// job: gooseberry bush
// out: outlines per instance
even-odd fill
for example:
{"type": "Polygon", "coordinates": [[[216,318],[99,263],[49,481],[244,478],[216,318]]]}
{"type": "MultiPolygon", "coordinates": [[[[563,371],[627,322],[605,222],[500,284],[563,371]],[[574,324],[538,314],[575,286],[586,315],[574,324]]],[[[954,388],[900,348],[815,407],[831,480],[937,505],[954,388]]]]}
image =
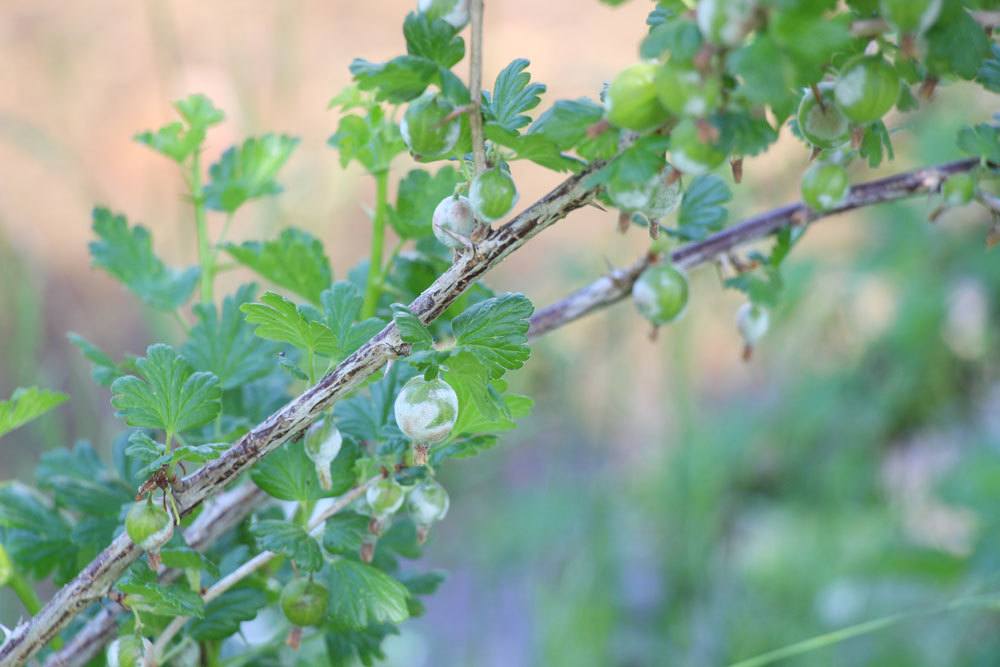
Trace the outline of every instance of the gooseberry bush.
{"type": "MultiPolygon", "coordinates": [[[[914,113],[953,86],[967,83],[1000,93],[1000,50],[991,37],[999,4],[990,0],[664,0],[653,3],[635,61],[600,89],[541,106],[546,87],[533,81],[524,58],[504,66],[489,89],[482,86],[482,0],[422,0],[402,23],[407,52],[382,63],[358,58],[349,65],[354,82],[330,101],[339,116],[329,143],[343,166],[359,165],[376,183],[369,257],[336,276],[319,239],[301,229],[287,228],[274,238],[233,244],[226,234],[240,209],[281,193],[280,173],[300,141],[290,136],[262,133],[228,149],[205,168],[203,142],[226,115],[202,94],[175,102],[177,118],[134,139],[177,165],[191,205],[197,265],[171,268],[156,255],[150,230],[103,205],[93,209],[91,260],[145,304],[176,319],[178,335],[135,356],[101,350],[76,333],[69,338],[92,365],[94,382],[107,391],[122,429],[106,462],[86,443],[42,454],[33,486],[17,481],[0,486],[0,582],[16,591],[28,613],[0,646],[0,664],[224,664],[371,664],[382,656],[382,641],[410,617],[418,616],[445,576],[413,565],[451,504],[437,472],[489,448],[533,408],[531,398],[509,391],[507,375],[528,362],[529,339],[631,295],[638,314],[659,328],[699,305],[686,276],[697,265],[726,257],[723,285],[746,295],[733,320],[746,356],[766,341],[770,310],[782,300],[782,263],[811,224],[829,214],[922,193],[936,198],[934,217],[948,207],[978,204],[992,217],[986,240],[997,239],[1000,134],[988,120],[960,130],[954,146],[963,159],[851,186],[859,162],[875,169],[893,158],[892,136],[902,114],[914,113]],[[609,234],[634,228],[649,236],[648,253],[537,313],[525,295],[494,292],[484,274],[538,233],[586,204],[608,209],[609,234]],[[745,161],[767,151],[787,125],[812,163],[802,176],[803,201],[730,225],[726,204],[741,181],[745,161]],[[509,166],[520,159],[569,176],[548,195],[518,212],[519,186],[509,166]],[[261,618],[278,631],[261,642],[240,633],[242,623],[261,618]],[[226,270],[252,278],[230,294],[217,294],[217,277],[226,270]],[[764,239],[770,250],[729,259],[737,245],[764,239]],[[48,579],[61,588],[43,605],[32,583],[48,579]],[[454,70],[466,58],[468,25],[468,81],[454,70]]],[[[67,396],[30,386],[0,404],[0,436],[58,406],[67,396]]]]}

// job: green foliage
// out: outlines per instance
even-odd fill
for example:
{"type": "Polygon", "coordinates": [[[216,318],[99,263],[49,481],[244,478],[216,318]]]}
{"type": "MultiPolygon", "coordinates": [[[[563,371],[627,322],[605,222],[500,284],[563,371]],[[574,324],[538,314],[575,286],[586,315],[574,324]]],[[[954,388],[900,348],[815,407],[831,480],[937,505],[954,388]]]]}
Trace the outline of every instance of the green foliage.
{"type": "Polygon", "coordinates": [[[197,267],[180,270],[168,268],[153,252],[151,236],[146,228],[139,226],[129,228],[124,215],[113,215],[108,209],[99,207],[93,210],[93,230],[100,240],[91,242],[89,247],[94,265],[105,270],[152,307],[163,310],[175,310],[188,301],[201,273],[197,267]]]}
{"type": "Polygon", "coordinates": [[[538,83],[530,83],[531,75],[525,71],[530,63],[525,59],[517,59],[504,68],[497,76],[491,96],[484,92],[483,96],[484,112],[487,120],[495,122],[507,131],[516,131],[530,124],[531,120],[525,112],[537,107],[541,100],[540,96],[546,91],[546,85],[538,83]]]}
{"type": "Polygon", "coordinates": [[[255,484],[272,497],[290,501],[311,501],[324,497],[337,495],[349,490],[355,481],[354,465],[359,452],[353,445],[345,444],[331,466],[333,485],[330,490],[323,490],[320,486],[314,465],[309,459],[300,443],[296,441],[283,446],[255,465],[251,470],[251,478],[255,484]]]}
{"type": "Polygon", "coordinates": [[[229,243],[225,248],[226,252],[238,262],[274,284],[289,290],[315,304],[319,303],[321,293],[329,287],[332,281],[332,272],[321,242],[307,232],[293,228],[283,230],[277,239],[265,242],[248,241],[238,245],[229,243]]]}
{"type": "Polygon", "coordinates": [[[260,520],[251,525],[251,532],[256,539],[260,548],[285,555],[301,569],[306,571],[313,572],[319,570],[323,563],[323,557],[318,543],[302,527],[283,520],[260,520]]]}
{"type": "Polygon", "coordinates": [[[208,208],[232,214],[246,202],[256,198],[278,194],[282,188],[275,180],[278,172],[285,164],[298,144],[299,139],[284,135],[266,134],[261,137],[248,139],[239,147],[233,146],[225,151],[218,162],[214,163],[209,169],[210,181],[204,188],[205,203],[208,208]]]}
{"type": "Polygon", "coordinates": [[[723,206],[733,198],[730,190],[720,178],[711,174],[706,174],[693,180],[685,190],[678,216],[676,228],[668,231],[672,234],[687,240],[700,240],[723,227],[728,215],[728,210],[723,206]]]}
{"type": "Polygon", "coordinates": [[[221,393],[218,378],[210,372],[194,372],[190,365],[167,344],[155,344],[148,347],[146,357],[136,360],[136,367],[141,378],[131,375],[118,378],[111,384],[112,406],[116,408],[118,416],[131,426],[160,429],[170,434],[180,434],[213,420],[219,414],[221,393]]]}
{"type": "Polygon", "coordinates": [[[338,558],[329,565],[328,584],[330,595],[329,615],[339,626],[356,629],[361,629],[376,624],[401,622],[409,616],[406,602],[409,594],[404,586],[383,572],[369,565],[344,558],[338,558]]]}
{"type": "Polygon", "coordinates": [[[395,206],[389,213],[389,222],[402,239],[417,239],[431,234],[431,218],[434,210],[440,201],[454,192],[460,176],[452,166],[444,166],[435,175],[421,169],[413,169],[400,181],[395,206]]]}
{"type": "Polygon", "coordinates": [[[203,95],[196,94],[175,103],[175,107],[185,123],[176,122],[170,123],[154,131],[145,131],[134,136],[135,140],[170,158],[178,163],[183,163],[199,150],[205,138],[205,133],[208,128],[225,120],[223,112],[215,107],[209,99],[203,95]]]}
{"type": "Polygon", "coordinates": [[[39,417],[69,399],[68,395],[35,387],[17,388],[8,400],[0,401],[0,437],[5,434],[39,417]]]}

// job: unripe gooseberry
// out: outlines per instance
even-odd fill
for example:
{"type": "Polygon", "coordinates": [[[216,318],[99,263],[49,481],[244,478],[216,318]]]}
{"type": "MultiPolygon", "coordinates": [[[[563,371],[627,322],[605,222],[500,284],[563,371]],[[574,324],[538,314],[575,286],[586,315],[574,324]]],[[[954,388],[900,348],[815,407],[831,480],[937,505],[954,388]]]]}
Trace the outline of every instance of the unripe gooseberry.
{"type": "Polygon", "coordinates": [[[613,176],[606,186],[606,193],[614,205],[624,212],[640,212],[652,220],[660,220],[678,207],[682,197],[680,181],[671,177],[673,169],[668,166],[644,183],[639,184],[622,182],[613,176]]]}
{"type": "Polygon", "coordinates": [[[801,192],[803,199],[809,207],[817,211],[826,211],[836,207],[844,202],[850,190],[850,184],[846,170],[838,164],[827,162],[815,162],[804,174],[801,183],[801,192]]]}
{"type": "Polygon", "coordinates": [[[327,490],[332,489],[332,480],[330,465],[337,456],[341,448],[343,439],[342,435],[330,416],[327,416],[311,425],[303,438],[303,445],[306,455],[313,462],[322,489],[327,490]]]}
{"type": "Polygon", "coordinates": [[[432,216],[432,224],[433,232],[438,241],[450,248],[458,248],[464,246],[463,240],[469,239],[476,227],[477,223],[474,211],[470,200],[462,196],[454,195],[447,197],[440,202],[435,209],[432,216]]]}
{"type": "Polygon", "coordinates": [[[476,217],[486,222],[495,222],[509,214],[519,199],[519,195],[513,179],[507,170],[500,167],[496,167],[486,170],[475,177],[470,187],[469,200],[475,213],[476,217]]]}
{"type": "Polygon", "coordinates": [[[411,440],[421,443],[437,443],[447,438],[456,422],[459,408],[458,397],[453,388],[441,377],[426,381],[423,376],[419,375],[407,381],[394,402],[394,413],[398,427],[411,440]]]}
{"type": "Polygon", "coordinates": [[[392,478],[388,477],[380,480],[368,488],[366,492],[366,499],[373,516],[381,520],[397,512],[404,502],[405,492],[402,486],[392,478]]]}
{"type": "Polygon", "coordinates": [[[302,627],[317,626],[324,620],[329,600],[329,590],[321,584],[306,577],[298,577],[289,581],[283,588],[280,595],[280,606],[287,619],[295,626],[302,627]]]}
{"type": "Polygon", "coordinates": [[[656,74],[655,83],[658,98],[663,106],[670,112],[679,116],[703,117],[716,109],[721,98],[722,84],[720,79],[715,76],[704,77],[694,68],[686,65],[669,62],[659,68],[656,74]]]}
{"type": "Polygon", "coordinates": [[[702,175],[716,168],[725,161],[726,155],[718,146],[703,139],[695,121],[691,119],[685,119],[674,128],[670,136],[670,147],[671,163],[682,172],[695,176],[702,175]]]}
{"type": "Polygon", "coordinates": [[[850,121],[838,107],[835,103],[832,85],[824,82],[817,87],[822,97],[822,105],[817,101],[812,90],[807,90],[804,94],[798,110],[797,119],[800,132],[809,143],[819,148],[834,148],[848,141],[850,137],[850,121]]]}
{"type": "Polygon", "coordinates": [[[855,123],[869,123],[879,119],[887,113],[894,105],[899,96],[900,77],[893,66],[880,55],[855,57],[843,66],[834,89],[836,102],[845,116],[855,123]]]}
{"type": "Polygon", "coordinates": [[[706,41],[721,46],[734,47],[739,45],[752,27],[752,21],[756,3],[752,0],[699,0],[697,8],[697,23],[706,41]]]}
{"type": "Polygon", "coordinates": [[[949,206],[960,206],[969,203],[975,195],[976,181],[973,175],[968,173],[959,173],[951,176],[945,181],[942,187],[942,193],[945,203],[949,206]]]}
{"type": "Polygon", "coordinates": [[[155,663],[153,645],[147,638],[133,635],[127,635],[115,639],[108,647],[106,655],[108,667],[152,667],[155,663]]]}
{"type": "Polygon", "coordinates": [[[430,160],[444,156],[454,148],[458,141],[461,130],[461,123],[459,117],[450,117],[454,111],[454,106],[441,94],[428,91],[409,104],[401,122],[400,129],[403,140],[414,157],[419,160],[430,160]]]}
{"type": "Polygon", "coordinates": [[[432,19],[441,18],[458,30],[462,29],[469,21],[469,7],[468,0],[418,0],[418,11],[426,14],[432,19]]]}
{"type": "Polygon", "coordinates": [[[889,23],[892,28],[901,33],[921,35],[932,27],[939,17],[942,6],[942,0],[880,0],[880,11],[883,18],[889,23]]]}
{"type": "Polygon", "coordinates": [[[737,312],[736,319],[737,328],[745,344],[749,347],[753,347],[766,333],[769,327],[769,311],[764,307],[747,301],[741,305],[737,312]]]}
{"type": "Polygon", "coordinates": [[[141,501],[134,503],[127,515],[125,523],[126,531],[132,542],[150,554],[154,554],[172,538],[174,528],[173,521],[167,511],[152,502],[151,497],[148,496],[145,502],[141,501]]]}
{"type": "Polygon", "coordinates": [[[447,514],[450,504],[450,500],[447,492],[442,485],[435,480],[429,479],[416,486],[409,492],[407,504],[410,513],[415,523],[419,526],[428,526],[433,523],[444,519],[447,514]]]}
{"type": "Polygon", "coordinates": [[[608,88],[605,100],[608,121],[617,127],[637,131],[645,131],[657,127],[668,120],[669,114],[659,100],[654,82],[658,67],[654,63],[640,62],[625,69],[618,74],[608,88]]]}
{"type": "Polygon", "coordinates": [[[688,297],[688,284],[685,275],[672,265],[665,263],[648,267],[640,276],[633,286],[632,293],[633,301],[641,315],[657,327],[670,322],[681,315],[687,303],[688,297]]]}

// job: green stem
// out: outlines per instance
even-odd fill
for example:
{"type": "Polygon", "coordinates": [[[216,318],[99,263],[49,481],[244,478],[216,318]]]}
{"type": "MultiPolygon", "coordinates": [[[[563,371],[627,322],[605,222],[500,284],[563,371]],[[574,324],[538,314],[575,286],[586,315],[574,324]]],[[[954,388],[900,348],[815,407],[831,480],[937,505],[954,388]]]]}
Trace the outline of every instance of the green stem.
{"type": "Polygon", "coordinates": [[[361,314],[361,319],[373,317],[376,312],[378,300],[381,294],[383,249],[385,237],[386,213],[388,198],[388,171],[383,171],[375,174],[376,184],[376,206],[373,221],[373,231],[366,288],[361,314]]]}
{"type": "Polygon", "coordinates": [[[201,178],[200,153],[196,152],[193,157],[191,163],[190,185],[197,233],[199,262],[201,269],[201,302],[210,304],[213,300],[214,265],[215,259],[212,245],[209,239],[201,178]]]}
{"type": "Polygon", "coordinates": [[[23,605],[26,611],[33,617],[42,607],[40,599],[35,591],[28,581],[18,572],[14,572],[7,583],[17,596],[23,605]]]}

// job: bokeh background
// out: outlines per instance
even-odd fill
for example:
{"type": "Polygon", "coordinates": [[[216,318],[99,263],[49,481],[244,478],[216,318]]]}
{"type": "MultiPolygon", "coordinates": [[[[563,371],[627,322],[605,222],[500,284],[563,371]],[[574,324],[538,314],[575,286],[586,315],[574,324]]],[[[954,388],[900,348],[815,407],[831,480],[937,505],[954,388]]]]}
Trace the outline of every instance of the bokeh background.
{"type": "MultiPolygon", "coordinates": [[[[646,324],[625,304],[540,339],[514,387],[536,397],[535,415],[488,454],[450,464],[443,476],[454,501],[449,519],[435,530],[425,563],[451,573],[423,616],[387,644],[391,665],[717,665],[884,614],[923,611],[999,586],[1000,374],[997,335],[1000,262],[983,247],[987,215],[974,207],[950,212],[932,226],[925,221],[934,198],[855,213],[813,227],[787,264],[785,298],[751,364],[742,363],[733,316],[742,296],[722,288],[714,267],[697,269],[687,316],[650,343],[646,324]]],[[[275,130],[303,138],[282,176],[285,194],[244,208],[234,221],[232,238],[269,238],[291,224],[324,238],[338,278],[366,253],[371,182],[355,167],[344,171],[325,142],[338,121],[326,102],[349,81],[347,65],[355,55],[379,61],[404,51],[400,22],[412,3],[396,0],[361,3],[342,0],[5,0],[0,8],[0,396],[29,383],[68,391],[73,399],[52,415],[5,438],[0,449],[0,477],[29,479],[41,452],[85,437],[106,454],[116,430],[106,391],[91,384],[88,366],[64,336],[75,330],[117,356],[140,352],[153,340],[177,340],[177,330],[88,264],[89,210],[102,203],[151,228],[158,253],[173,265],[194,262],[194,229],[174,165],[131,140],[133,133],[172,121],[171,101],[201,91],[227,112],[227,122],[210,133],[206,160],[245,136],[275,130]]],[[[549,85],[542,109],[559,97],[597,96],[603,82],[636,59],[649,2],[634,1],[614,10],[593,0],[494,0],[486,5],[485,80],[515,57],[528,57],[534,78],[549,85]]],[[[489,276],[498,291],[524,291],[539,307],[638,255],[646,245],[641,233],[618,236],[613,214],[587,208],[549,230],[489,276]]],[[[996,665],[1000,658],[997,615],[961,609],[926,615],[788,662],[801,665],[996,665]]],[[[878,174],[957,157],[953,136],[963,123],[988,121],[996,102],[966,86],[946,84],[920,113],[891,118],[898,158],[878,174]]],[[[746,162],[746,179],[735,190],[730,220],[793,200],[809,153],[785,128],[775,150],[746,162]]],[[[546,191],[560,178],[529,165],[513,165],[524,204],[546,191]]],[[[11,625],[22,612],[15,598],[0,594],[0,622],[11,625]]],[[[855,164],[851,176],[864,181],[877,173],[855,164]]],[[[400,158],[397,176],[412,167],[400,158]]]]}

